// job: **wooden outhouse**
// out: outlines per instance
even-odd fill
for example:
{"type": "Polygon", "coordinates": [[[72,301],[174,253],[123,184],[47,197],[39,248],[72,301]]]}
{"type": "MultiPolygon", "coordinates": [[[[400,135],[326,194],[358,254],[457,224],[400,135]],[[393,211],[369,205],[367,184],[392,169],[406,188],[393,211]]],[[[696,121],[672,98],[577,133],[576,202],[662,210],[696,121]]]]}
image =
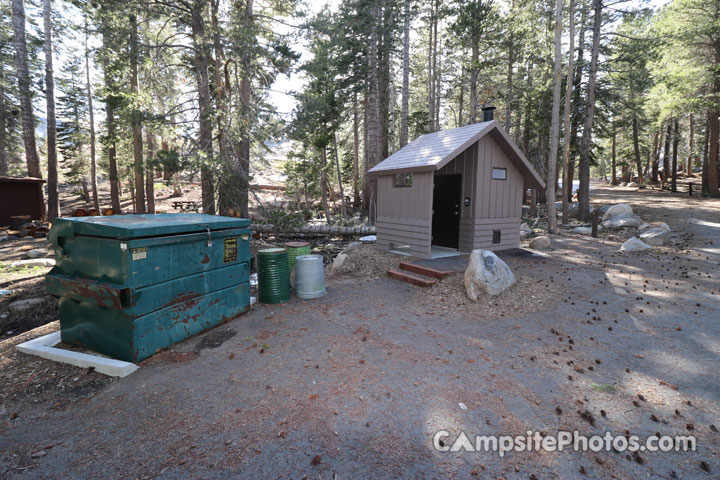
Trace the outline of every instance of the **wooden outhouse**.
{"type": "Polygon", "coordinates": [[[399,251],[423,258],[430,258],[437,252],[457,251],[470,252],[474,249],[500,250],[519,247],[523,191],[527,188],[544,189],[544,183],[514,142],[495,120],[480,123],[421,136],[369,170],[370,174],[377,175],[377,205],[376,230],[378,246],[385,250],[399,251]]]}

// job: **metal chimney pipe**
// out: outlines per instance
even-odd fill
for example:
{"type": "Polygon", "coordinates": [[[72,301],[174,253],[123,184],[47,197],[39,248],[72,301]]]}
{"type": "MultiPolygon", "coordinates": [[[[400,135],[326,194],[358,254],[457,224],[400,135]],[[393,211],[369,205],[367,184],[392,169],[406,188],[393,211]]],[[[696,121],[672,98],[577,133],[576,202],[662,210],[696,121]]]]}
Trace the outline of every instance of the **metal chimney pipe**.
{"type": "Polygon", "coordinates": [[[497,108],[493,106],[486,106],[482,108],[483,116],[483,122],[486,122],[493,121],[494,117],[494,112],[497,108]]]}

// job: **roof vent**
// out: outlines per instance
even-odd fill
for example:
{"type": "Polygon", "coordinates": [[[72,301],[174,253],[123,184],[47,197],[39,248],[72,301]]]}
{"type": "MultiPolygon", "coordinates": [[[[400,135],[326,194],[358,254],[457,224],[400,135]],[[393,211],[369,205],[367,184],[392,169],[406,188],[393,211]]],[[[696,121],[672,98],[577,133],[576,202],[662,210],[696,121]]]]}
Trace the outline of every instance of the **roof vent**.
{"type": "Polygon", "coordinates": [[[493,106],[486,106],[482,108],[483,116],[483,122],[486,122],[493,121],[494,117],[494,112],[497,108],[493,106]]]}

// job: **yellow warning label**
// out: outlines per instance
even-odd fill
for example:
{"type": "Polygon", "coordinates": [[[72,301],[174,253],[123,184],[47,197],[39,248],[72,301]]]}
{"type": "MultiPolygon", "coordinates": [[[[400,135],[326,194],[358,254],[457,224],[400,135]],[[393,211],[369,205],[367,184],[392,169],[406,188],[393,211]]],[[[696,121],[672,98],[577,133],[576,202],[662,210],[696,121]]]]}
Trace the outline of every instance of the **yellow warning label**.
{"type": "Polygon", "coordinates": [[[224,246],[223,263],[231,263],[237,261],[238,257],[238,237],[232,237],[230,238],[225,238],[224,242],[224,246]]]}

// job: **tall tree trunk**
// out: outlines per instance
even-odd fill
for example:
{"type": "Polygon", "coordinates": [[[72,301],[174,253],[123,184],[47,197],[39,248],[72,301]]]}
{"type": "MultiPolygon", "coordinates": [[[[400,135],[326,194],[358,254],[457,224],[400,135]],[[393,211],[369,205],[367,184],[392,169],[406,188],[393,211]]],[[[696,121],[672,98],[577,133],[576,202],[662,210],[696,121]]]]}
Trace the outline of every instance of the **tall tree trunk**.
{"type": "MultiPolygon", "coordinates": [[[[720,192],[718,189],[718,160],[720,133],[720,124],[718,120],[718,116],[720,112],[718,105],[718,97],[720,97],[720,71],[717,67],[720,63],[720,38],[716,35],[713,42],[714,54],[714,67],[712,71],[712,86],[711,90],[713,101],[708,111],[708,135],[709,140],[708,155],[708,188],[710,197],[716,197],[720,196],[720,192]]],[[[714,25],[720,24],[720,6],[717,2],[713,2],[714,9],[713,14],[713,19],[714,25]]]]}
{"type": "Polygon", "coordinates": [[[326,154],[326,149],[324,146],[321,150],[321,167],[320,171],[321,179],[320,177],[321,185],[321,198],[323,209],[327,224],[330,224],[330,215],[327,197],[329,184],[328,184],[326,174],[327,159],[326,154]]]}
{"type": "MultiPolygon", "coordinates": [[[[465,64],[466,63],[462,62],[461,69],[460,83],[459,88],[460,88],[458,106],[458,122],[457,126],[461,128],[464,124],[464,110],[463,112],[465,98],[464,100],[465,82],[465,75],[466,73],[465,68],[465,64]]],[[[465,56],[463,53],[463,57],[465,56]]]]}
{"type": "Polygon", "coordinates": [[[691,113],[689,116],[689,151],[687,159],[686,168],[686,177],[693,177],[694,150],[694,115],[691,113]]]}
{"type": "Polygon", "coordinates": [[[358,107],[357,92],[353,92],[353,97],[353,204],[356,209],[360,206],[359,177],[359,116],[358,107]]]}
{"type": "Polygon", "coordinates": [[[435,26],[437,21],[436,0],[430,0],[430,24],[429,28],[428,59],[428,95],[427,99],[428,105],[428,113],[429,131],[431,132],[435,131],[434,120],[435,116],[434,111],[435,104],[434,97],[435,92],[434,83],[434,62],[435,56],[434,47],[436,44],[435,39],[436,31],[435,26]]]}
{"type": "Polygon", "coordinates": [[[60,215],[60,210],[58,190],[57,147],[57,131],[55,111],[54,86],[54,77],[52,51],[52,13],[50,0],[44,0],[43,5],[44,40],[45,72],[46,102],[46,119],[47,139],[46,139],[48,171],[48,181],[47,185],[48,195],[48,209],[47,213],[48,219],[51,222],[60,215]]]}
{"type": "Polygon", "coordinates": [[[711,197],[716,197],[720,196],[720,192],[718,192],[718,145],[720,129],[720,124],[717,117],[719,113],[716,102],[714,106],[708,109],[708,147],[707,164],[708,192],[711,197]]]}
{"type": "MultiPolygon", "coordinates": [[[[404,0],[404,22],[403,45],[402,83],[401,102],[401,124],[399,144],[400,148],[404,147],[408,142],[409,98],[409,64],[410,56],[409,52],[410,36],[410,0],[404,0]]],[[[357,120],[356,118],[357,112],[356,97],[354,107],[355,134],[357,138],[357,120]]],[[[356,153],[355,159],[358,157],[356,153]]]]}
{"type": "Polygon", "coordinates": [[[568,190],[572,192],[572,178],[568,178],[570,170],[569,169],[571,149],[571,102],[573,90],[574,59],[575,11],[575,4],[574,0],[570,0],[569,9],[569,37],[568,64],[564,105],[564,139],[563,168],[562,223],[565,225],[569,223],[569,201],[568,190]]]}
{"type": "Polygon", "coordinates": [[[561,61],[562,63],[561,46],[561,41],[563,21],[563,0],[556,0],[555,13],[554,52],[553,79],[553,97],[551,111],[550,148],[548,158],[548,164],[546,186],[546,191],[548,218],[548,229],[549,233],[554,234],[558,233],[555,201],[557,160],[560,130],[560,111],[562,74],[561,61]]]}
{"type": "MultiPolygon", "coordinates": [[[[27,48],[25,30],[25,13],[23,0],[12,0],[13,30],[18,83],[18,89],[23,136],[28,174],[30,177],[42,178],[35,134],[35,119],[33,111],[27,48]]],[[[41,216],[45,217],[46,212],[44,200],[41,204],[41,216]]]]}
{"type": "Polygon", "coordinates": [[[223,53],[221,35],[218,16],[219,0],[210,0],[211,20],[214,57],[214,76],[213,76],[215,96],[217,140],[220,162],[225,168],[223,177],[218,181],[219,197],[218,208],[220,215],[231,215],[237,213],[234,197],[242,190],[243,176],[239,173],[240,169],[230,152],[226,126],[227,119],[226,114],[226,100],[229,95],[229,89],[223,78],[223,53]]]}
{"type": "Polygon", "coordinates": [[[659,163],[660,155],[663,143],[664,130],[662,125],[660,125],[659,131],[656,135],[656,147],[654,153],[652,164],[652,169],[651,180],[654,184],[659,182],[659,163]]]}
{"type": "Polygon", "coordinates": [[[633,139],[633,143],[634,155],[637,172],[638,179],[638,183],[643,183],[642,172],[642,161],[640,153],[639,144],[639,132],[637,116],[633,113],[632,123],[633,139]]]}
{"type": "MultiPolygon", "coordinates": [[[[104,82],[107,90],[105,99],[107,144],[110,188],[111,192],[111,205],[115,214],[122,213],[120,201],[120,187],[116,156],[116,141],[114,112],[116,101],[114,96],[115,80],[111,71],[108,58],[105,54],[103,58],[104,82]]],[[[109,49],[109,32],[103,31],[103,49],[109,49]]]]}
{"type": "Polygon", "coordinates": [[[84,29],[85,37],[84,48],[86,76],[86,87],[88,108],[89,120],[90,146],[90,177],[92,196],[92,200],[94,208],[99,211],[99,202],[97,186],[96,144],[93,104],[92,90],[90,76],[88,37],[88,32],[87,17],[86,15],[84,29]]]}
{"type": "Polygon", "coordinates": [[[438,42],[437,25],[437,20],[436,22],[435,48],[434,63],[435,63],[433,68],[435,80],[434,81],[435,91],[434,96],[435,104],[434,108],[435,118],[433,123],[435,127],[435,131],[440,131],[440,111],[441,97],[442,75],[442,41],[438,42]]]}
{"type": "Polygon", "coordinates": [[[613,186],[618,184],[617,174],[616,151],[616,137],[617,137],[615,124],[613,121],[612,126],[612,132],[611,155],[611,162],[612,176],[611,183],[613,186]]]}
{"type": "Polygon", "coordinates": [[[389,156],[389,126],[390,96],[390,85],[392,81],[391,57],[392,41],[392,35],[394,27],[393,3],[388,1],[381,1],[380,4],[378,23],[380,27],[378,38],[378,92],[380,131],[380,156],[381,160],[389,156]]]}
{"type": "Polygon", "coordinates": [[[578,36],[577,51],[573,84],[572,106],[575,112],[571,121],[571,129],[570,144],[571,148],[567,176],[570,187],[565,193],[568,198],[571,203],[573,195],[573,184],[575,176],[575,168],[578,149],[578,133],[583,119],[581,113],[583,111],[581,89],[584,67],[584,55],[585,37],[587,25],[587,8],[581,8],[580,29],[578,36]]]}
{"type": "Polygon", "coordinates": [[[594,13],[593,36],[589,77],[585,120],[583,133],[579,166],[579,188],[578,192],[579,208],[579,216],[582,221],[588,221],[590,216],[590,199],[589,194],[590,172],[590,151],[592,139],[592,132],[595,109],[596,83],[597,77],[599,49],[602,19],[602,0],[593,0],[594,13]]]}
{"type": "Polygon", "coordinates": [[[198,92],[199,116],[199,127],[198,146],[204,157],[201,169],[201,191],[203,212],[207,214],[215,214],[215,194],[214,183],[210,166],[213,162],[212,127],[211,97],[209,87],[209,75],[208,71],[209,55],[207,47],[205,22],[202,12],[207,3],[202,0],[194,0],[192,7],[191,26],[194,51],[194,62],[198,92]]]}
{"type": "Polygon", "coordinates": [[[474,35],[472,39],[471,52],[470,82],[469,89],[469,124],[475,124],[477,121],[478,101],[477,96],[478,67],[479,57],[479,49],[478,40],[474,35]]]}
{"type": "Polygon", "coordinates": [[[671,192],[677,192],[677,166],[678,168],[677,159],[678,154],[679,132],[679,122],[677,117],[675,117],[674,122],[673,150],[672,157],[672,171],[671,192]]]}
{"type": "MultiPolygon", "coordinates": [[[[711,113],[709,110],[707,114],[705,133],[704,138],[704,142],[702,166],[702,191],[703,195],[709,194],[709,164],[710,142],[710,135],[711,113]]],[[[717,115],[713,117],[717,120],[717,115]]]]}
{"type": "Polygon", "coordinates": [[[335,132],[333,135],[333,145],[335,164],[337,172],[338,186],[339,186],[341,201],[343,219],[347,219],[347,209],[346,205],[341,172],[338,150],[337,139],[337,135],[335,132]]]}
{"type": "Polygon", "coordinates": [[[371,17],[373,21],[371,28],[369,52],[369,75],[367,105],[367,142],[366,146],[367,158],[365,169],[366,174],[364,179],[363,200],[364,205],[370,215],[375,207],[371,204],[377,201],[377,178],[368,176],[367,171],[379,163],[381,159],[381,147],[380,143],[381,131],[381,126],[379,104],[378,77],[378,12],[378,8],[375,3],[371,8],[371,17]]]}
{"type": "Polygon", "coordinates": [[[670,174],[670,154],[671,144],[672,126],[672,122],[670,118],[668,121],[666,137],[665,142],[665,147],[663,159],[663,165],[662,182],[663,188],[668,181],[670,174]]]}
{"type": "MultiPolygon", "coordinates": [[[[511,27],[509,34],[508,53],[507,78],[507,90],[506,107],[504,128],[509,135],[510,131],[513,95],[513,72],[515,57],[514,32],[511,27]]],[[[514,11],[515,4],[514,0],[511,1],[510,12],[514,11]]],[[[572,53],[570,55],[572,58],[572,53]]]]}
{"type": "Polygon", "coordinates": [[[145,200],[143,164],[144,160],[143,155],[142,123],[139,105],[138,68],[138,24],[136,14],[129,15],[130,29],[130,36],[129,40],[130,44],[129,60],[130,66],[130,85],[133,96],[132,100],[133,104],[131,122],[133,142],[134,172],[134,182],[135,192],[134,196],[135,206],[135,214],[141,214],[146,212],[145,200]]]}
{"type": "Polygon", "coordinates": [[[154,170],[153,166],[155,153],[155,140],[154,136],[149,129],[146,129],[146,140],[147,144],[146,163],[146,173],[145,178],[146,182],[147,208],[147,213],[154,214],[156,210],[155,202],[154,183],[154,170]]]}
{"type": "MultiPolygon", "coordinates": [[[[241,193],[240,198],[240,215],[245,218],[249,218],[249,188],[250,160],[251,140],[250,136],[251,130],[250,126],[251,110],[252,107],[251,102],[252,93],[251,89],[252,73],[251,71],[252,67],[250,55],[248,51],[242,58],[241,86],[240,99],[246,121],[244,127],[240,145],[239,174],[242,176],[240,189],[241,193]]],[[[253,27],[253,0],[246,0],[245,5],[244,22],[247,32],[252,31],[253,27]]]]}

